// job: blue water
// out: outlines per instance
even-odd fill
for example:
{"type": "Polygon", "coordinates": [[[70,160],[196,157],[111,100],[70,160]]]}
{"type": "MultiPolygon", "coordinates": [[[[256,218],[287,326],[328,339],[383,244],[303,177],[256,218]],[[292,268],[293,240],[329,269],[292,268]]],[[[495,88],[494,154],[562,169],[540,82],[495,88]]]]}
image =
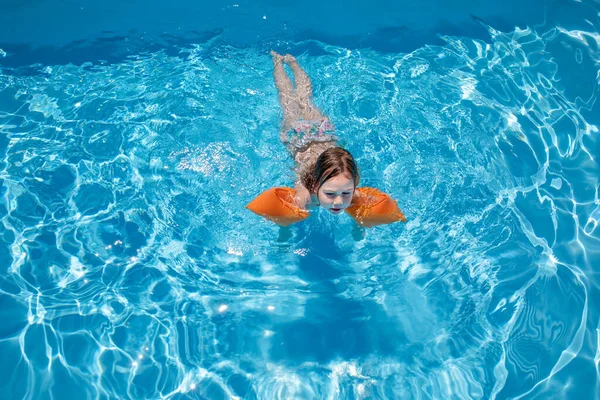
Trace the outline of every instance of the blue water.
{"type": "Polygon", "coordinates": [[[599,91],[600,77],[600,7],[597,2],[522,2],[497,6],[463,2],[453,7],[385,3],[326,5],[340,13],[331,24],[307,18],[301,6],[235,4],[148,6],[144,12],[131,5],[67,3],[61,13],[52,0],[3,5],[0,50],[0,396],[4,399],[314,399],[600,399],[600,185],[599,91]],[[337,217],[321,212],[288,229],[281,229],[249,212],[243,206],[267,187],[292,184],[292,163],[278,139],[280,113],[268,52],[271,48],[295,54],[314,81],[315,101],[333,120],[345,147],[356,156],[364,185],[383,189],[397,199],[409,222],[359,231],[347,215],[337,217]],[[72,15],[79,6],[95,10],[78,18],[72,15]],[[57,18],[44,18],[51,9],[57,18]]]}

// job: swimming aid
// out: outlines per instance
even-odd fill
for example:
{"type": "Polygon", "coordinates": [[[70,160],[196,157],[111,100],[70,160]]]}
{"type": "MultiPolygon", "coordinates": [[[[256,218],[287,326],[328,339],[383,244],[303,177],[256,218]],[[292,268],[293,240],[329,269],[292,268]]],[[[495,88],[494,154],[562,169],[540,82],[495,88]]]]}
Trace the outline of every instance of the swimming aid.
{"type": "MultiPolygon", "coordinates": [[[[389,195],[374,188],[362,187],[356,189],[357,194],[353,196],[352,205],[345,210],[360,226],[369,227],[401,221],[406,223],[406,218],[394,200],[389,195]]],[[[309,216],[308,212],[297,207],[293,202],[297,190],[287,187],[277,187],[266,190],[246,206],[250,210],[282,226],[287,226],[305,219],[309,216]]]]}
{"type": "Polygon", "coordinates": [[[309,214],[307,211],[301,209],[294,204],[294,198],[296,194],[296,190],[288,187],[277,187],[266,190],[249,203],[246,207],[253,212],[282,226],[287,226],[308,218],[309,214]]]}
{"type": "Polygon", "coordinates": [[[401,221],[406,223],[406,218],[398,206],[396,201],[392,199],[389,195],[375,188],[365,187],[355,189],[359,194],[359,196],[353,196],[351,206],[344,210],[362,226],[369,227],[401,221]]]}

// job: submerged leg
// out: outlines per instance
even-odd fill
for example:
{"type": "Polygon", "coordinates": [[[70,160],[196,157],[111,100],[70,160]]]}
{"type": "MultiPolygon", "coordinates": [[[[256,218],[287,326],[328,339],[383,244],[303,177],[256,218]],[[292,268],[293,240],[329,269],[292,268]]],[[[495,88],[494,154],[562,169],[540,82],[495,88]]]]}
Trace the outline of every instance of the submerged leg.
{"type": "Polygon", "coordinates": [[[283,121],[281,130],[282,136],[282,142],[286,142],[283,137],[284,133],[288,131],[293,122],[301,118],[300,108],[297,97],[293,87],[292,83],[283,66],[283,57],[272,50],[271,52],[274,68],[274,81],[279,94],[279,99],[280,105],[283,111],[283,121]]]}
{"type": "Polygon", "coordinates": [[[294,74],[294,77],[296,85],[296,94],[298,98],[301,111],[302,111],[302,117],[309,120],[326,118],[326,116],[316,107],[312,101],[313,96],[311,80],[307,74],[292,55],[286,54],[288,55],[283,56],[283,61],[288,64],[294,74]]]}

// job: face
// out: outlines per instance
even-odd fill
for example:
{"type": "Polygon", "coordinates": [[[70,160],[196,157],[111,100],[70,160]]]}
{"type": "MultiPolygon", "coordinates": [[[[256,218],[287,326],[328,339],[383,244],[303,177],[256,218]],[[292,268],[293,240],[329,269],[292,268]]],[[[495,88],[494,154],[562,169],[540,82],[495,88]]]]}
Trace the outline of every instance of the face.
{"type": "Polygon", "coordinates": [[[354,180],[343,174],[335,176],[324,182],[317,192],[318,199],[321,207],[326,209],[333,214],[339,214],[345,209],[350,206],[354,191],[354,180]]]}

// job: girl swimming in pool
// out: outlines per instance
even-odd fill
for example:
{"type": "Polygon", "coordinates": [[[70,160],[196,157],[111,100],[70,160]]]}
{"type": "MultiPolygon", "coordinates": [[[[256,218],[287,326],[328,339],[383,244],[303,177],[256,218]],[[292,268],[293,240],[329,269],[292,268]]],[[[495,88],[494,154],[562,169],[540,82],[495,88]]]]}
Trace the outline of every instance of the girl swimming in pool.
{"type": "Polygon", "coordinates": [[[294,188],[278,187],[266,190],[247,205],[248,209],[284,227],[303,220],[309,217],[308,209],[319,206],[334,214],[339,214],[344,210],[361,226],[368,227],[400,221],[407,221],[395,202],[386,194],[374,188],[357,188],[359,181],[359,171],[352,155],[347,151],[339,147],[332,122],[312,103],[312,87],[310,79],[292,55],[283,56],[272,51],[271,54],[274,66],[274,78],[283,112],[283,120],[280,133],[281,140],[295,161],[296,182],[294,188]],[[291,68],[295,81],[295,89],[283,66],[284,62],[291,68]]]}
{"type": "Polygon", "coordinates": [[[296,182],[294,187],[296,191],[295,204],[302,209],[308,209],[319,206],[334,214],[338,214],[350,206],[353,197],[359,195],[355,190],[359,182],[359,171],[352,155],[347,151],[339,147],[337,138],[334,134],[334,126],[326,115],[316,107],[312,101],[312,85],[310,79],[294,57],[288,54],[283,56],[273,51],[271,52],[274,68],[274,79],[279,95],[280,104],[283,111],[283,120],[279,137],[295,161],[296,182]],[[283,66],[285,62],[290,68],[294,77],[295,89],[283,66]]]}

